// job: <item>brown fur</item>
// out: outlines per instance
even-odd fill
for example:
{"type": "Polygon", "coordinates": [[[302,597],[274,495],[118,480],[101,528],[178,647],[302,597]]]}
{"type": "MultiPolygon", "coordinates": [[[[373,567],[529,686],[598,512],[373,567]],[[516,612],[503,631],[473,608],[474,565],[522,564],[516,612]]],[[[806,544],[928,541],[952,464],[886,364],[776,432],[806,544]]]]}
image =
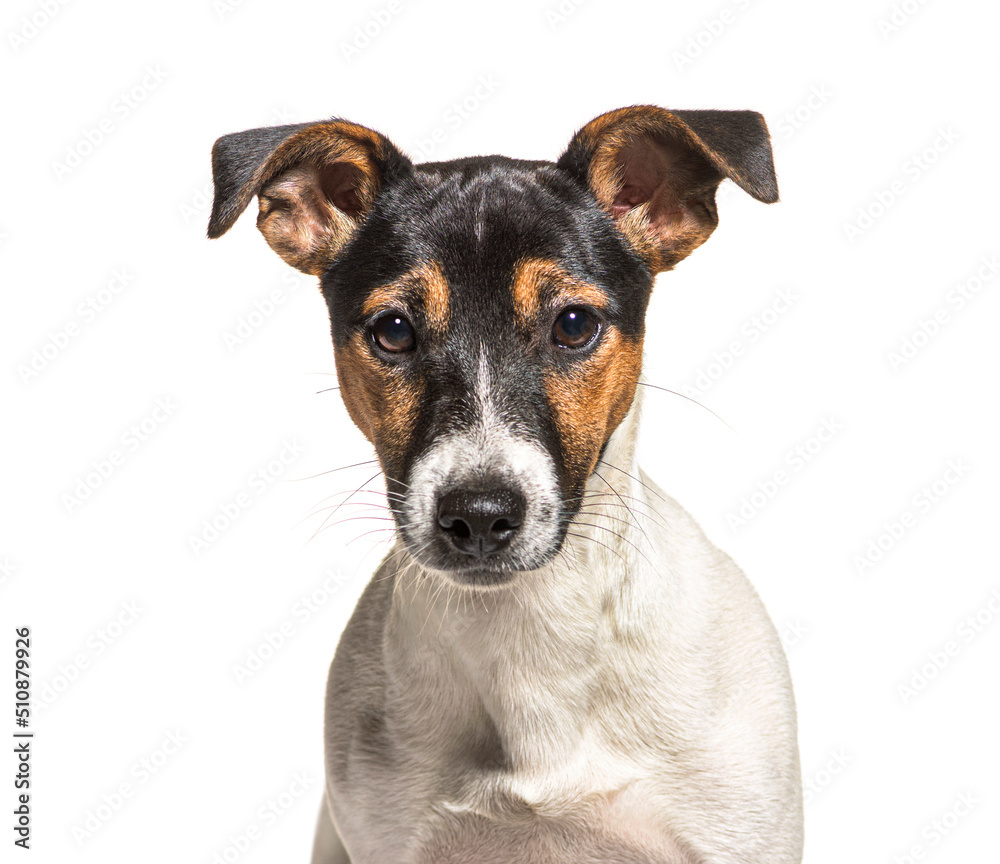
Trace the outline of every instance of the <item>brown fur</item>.
{"type": "Polygon", "coordinates": [[[320,276],[336,251],[353,232],[354,222],[332,205],[322,191],[319,169],[313,165],[304,165],[284,172],[260,191],[257,226],[273,250],[287,263],[306,273],[320,276]]]}
{"type": "Polygon", "coordinates": [[[750,183],[742,168],[709,146],[681,117],[655,106],[639,106],[615,110],[597,118],[582,129],[577,139],[591,156],[588,180],[595,197],[616,220],[624,236],[654,273],[670,269],[708,239],[718,223],[714,192],[723,178],[731,177],[742,185],[750,183]]]}
{"type": "Polygon", "coordinates": [[[372,204],[380,188],[380,175],[376,163],[384,157],[386,143],[378,133],[356,124],[336,121],[315,125],[298,133],[282,143],[261,166],[253,179],[240,194],[252,194],[253,189],[260,188],[257,226],[270,246],[289,264],[312,275],[320,275],[353,232],[358,219],[372,204]]]}
{"type": "Polygon", "coordinates": [[[681,121],[661,109],[624,109],[601,117],[585,128],[584,134],[592,140],[593,153],[589,179],[597,200],[617,219],[622,233],[654,272],[670,269],[707,239],[717,225],[713,191],[724,176],[711,163],[702,144],[681,121]]]}
{"type": "Polygon", "coordinates": [[[411,295],[404,278],[388,285],[373,289],[362,305],[362,314],[366,317],[373,316],[382,311],[395,310],[403,311],[409,307],[411,295]]]}
{"type": "MultiPolygon", "coordinates": [[[[598,452],[624,417],[632,402],[641,369],[642,339],[628,339],[613,327],[607,326],[600,343],[594,351],[569,371],[554,370],[547,373],[545,387],[566,458],[568,472],[575,478],[586,478],[595,468],[598,452]]],[[[607,306],[607,297],[598,286],[575,278],[554,261],[547,259],[525,259],[517,266],[511,288],[518,326],[527,334],[539,330],[539,320],[546,311],[553,317],[568,306],[583,304],[600,310],[607,306]]]]}
{"type": "Polygon", "coordinates": [[[555,313],[569,305],[582,304],[603,310],[607,303],[606,295],[597,286],[574,278],[555,262],[548,259],[524,259],[516,268],[511,288],[517,324],[525,333],[533,330],[543,309],[555,313]]]}
{"type": "Polygon", "coordinates": [[[440,338],[444,336],[447,331],[450,317],[450,304],[449,287],[442,268],[437,262],[428,262],[413,272],[413,276],[423,285],[423,301],[425,321],[429,331],[433,337],[440,338]]]}
{"type": "Polygon", "coordinates": [[[375,447],[384,470],[387,462],[400,457],[405,453],[416,425],[422,398],[422,387],[406,377],[401,369],[381,362],[373,355],[362,333],[354,333],[344,345],[335,347],[335,364],[342,397],[352,419],[366,437],[375,447]]]}
{"type": "MultiPolygon", "coordinates": [[[[423,387],[400,368],[381,362],[360,333],[354,333],[344,345],[335,347],[336,368],[342,396],[351,418],[377,450],[383,465],[406,452],[419,416],[423,387]]],[[[450,313],[449,290],[441,265],[434,261],[427,261],[412,269],[390,284],[374,289],[363,304],[362,313],[369,317],[381,311],[396,310],[408,315],[413,307],[422,307],[429,338],[442,339],[447,331],[450,313]]]]}
{"type": "Polygon", "coordinates": [[[559,434],[569,473],[575,478],[585,479],[593,472],[601,448],[626,415],[633,400],[641,369],[642,339],[629,339],[613,327],[607,326],[598,347],[584,360],[568,371],[554,370],[547,373],[545,385],[548,399],[559,434]]]}
{"type": "Polygon", "coordinates": [[[450,296],[449,287],[441,265],[434,261],[427,261],[413,268],[391,284],[373,290],[363,304],[362,311],[365,316],[372,316],[381,311],[396,310],[406,312],[413,307],[422,308],[428,333],[433,338],[443,338],[447,332],[450,316],[450,296]]]}

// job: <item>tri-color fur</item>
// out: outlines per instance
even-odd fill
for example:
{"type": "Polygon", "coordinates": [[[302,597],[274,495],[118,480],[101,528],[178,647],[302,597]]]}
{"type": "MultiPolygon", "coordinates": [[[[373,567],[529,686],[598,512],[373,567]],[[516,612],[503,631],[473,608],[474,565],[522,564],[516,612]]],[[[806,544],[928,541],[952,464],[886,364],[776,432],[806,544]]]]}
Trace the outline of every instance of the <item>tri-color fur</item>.
{"type": "Polygon", "coordinates": [[[316,864],[383,862],[792,862],[800,860],[801,833],[794,717],[783,658],[767,618],[739,571],[700,535],[681,510],[637,478],[633,452],[646,308],[656,273],[670,269],[708,237],[717,225],[716,188],[727,176],[762,202],[778,198],[766,125],[754,112],[674,111],[644,105],[610,112],[585,125],[556,163],[493,156],[414,165],[383,135],[342,120],[250,131],[220,138],[212,154],[217,192],[208,234],[217,238],[231,227],[255,194],[260,200],[258,226],[273,249],[291,265],[317,276],[329,308],[340,389],[351,417],[376,448],[400,537],[347,629],[331,671],[328,717],[328,800],[344,845],[322,818],[316,864]],[[486,619],[471,623],[442,603],[434,586],[481,593],[486,619]],[[705,605],[706,591],[672,575],[679,549],[690,548],[693,579],[714,579],[734,592],[705,605]],[[553,336],[566,314],[595,328],[587,344],[569,346],[553,336]],[[377,333],[386,316],[413,336],[411,349],[387,351],[377,333]],[[690,645],[660,631],[687,594],[692,618],[676,627],[697,641],[690,645]],[[755,750],[717,739],[730,722],[767,742],[755,750]],[[441,620],[424,635],[412,628],[414,611],[441,620]],[[755,705],[725,708],[742,688],[754,691],[755,705]],[[765,658],[756,684],[745,683],[760,658],[765,658]],[[594,673],[581,683],[577,659],[594,673]],[[583,656],[557,656],[575,645],[583,656]]]}

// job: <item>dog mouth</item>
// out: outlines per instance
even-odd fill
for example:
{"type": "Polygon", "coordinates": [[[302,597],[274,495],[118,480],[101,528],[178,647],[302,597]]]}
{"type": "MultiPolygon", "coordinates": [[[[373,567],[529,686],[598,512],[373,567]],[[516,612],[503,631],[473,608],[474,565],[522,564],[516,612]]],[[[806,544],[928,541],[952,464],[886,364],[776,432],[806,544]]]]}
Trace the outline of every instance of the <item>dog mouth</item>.
{"type": "Polygon", "coordinates": [[[508,497],[490,493],[485,501],[483,493],[462,491],[441,496],[432,524],[425,520],[417,527],[397,515],[397,525],[407,551],[424,568],[437,573],[459,586],[486,588],[502,586],[514,582],[523,574],[540,569],[559,554],[566,528],[525,509],[513,509],[497,506],[497,500],[508,497]]]}
{"type": "Polygon", "coordinates": [[[471,570],[453,570],[439,571],[447,580],[460,587],[482,589],[500,588],[508,585],[520,578],[524,571],[473,569],[471,570]]]}
{"type": "Polygon", "coordinates": [[[539,569],[558,555],[567,529],[562,515],[563,502],[552,455],[538,442],[513,435],[506,429],[493,428],[488,436],[480,430],[442,437],[413,463],[402,479],[387,479],[387,490],[399,533],[409,554],[426,569],[440,573],[454,584],[468,586],[497,586],[513,582],[519,574],[539,569]]]}
{"type": "Polygon", "coordinates": [[[391,495],[398,531],[409,554],[426,569],[437,573],[459,586],[485,588],[502,586],[517,580],[521,575],[541,568],[558,554],[565,536],[566,526],[555,503],[532,498],[511,484],[448,487],[442,491],[421,493],[418,487],[402,498],[391,495]]]}

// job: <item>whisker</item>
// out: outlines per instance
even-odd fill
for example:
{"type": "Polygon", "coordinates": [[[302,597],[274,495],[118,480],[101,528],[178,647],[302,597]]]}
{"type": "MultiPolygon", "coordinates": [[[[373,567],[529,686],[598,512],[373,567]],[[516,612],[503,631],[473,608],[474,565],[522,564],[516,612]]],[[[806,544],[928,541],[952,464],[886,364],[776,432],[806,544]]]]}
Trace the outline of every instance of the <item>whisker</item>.
{"type": "Polygon", "coordinates": [[[370,482],[376,479],[381,472],[378,472],[362,484],[353,492],[349,495],[334,508],[310,539],[310,541],[316,537],[326,524],[330,517],[337,512],[337,510],[353,497],[353,495],[359,492],[370,482]]]}
{"type": "Polygon", "coordinates": [[[326,529],[348,522],[353,521],[368,520],[379,521],[396,522],[391,516],[377,516],[365,515],[363,516],[359,516],[347,517],[336,520],[328,525],[326,529]]]}
{"type": "MultiPolygon", "coordinates": [[[[296,523],[296,527],[301,525],[313,517],[319,515],[325,511],[334,511],[344,504],[348,503],[348,498],[341,502],[324,506],[322,501],[314,507],[296,523]]],[[[374,501],[367,501],[355,500],[349,504],[357,508],[365,508],[386,510],[391,512],[391,508],[384,504],[374,501]]],[[[355,492],[373,491],[375,490],[355,490],[355,492]]]]}
{"type": "Polygon", "coordinates": [[[647,563],[655,570],[656,568],[642,550],[634,543],[606,526],[602,526],[590,523],[586,523],[574,521],[574,523],[582,526],[591,527],[600,530],[604,530],[611,534],[618,539],[634,548],[638,554],[642,556],[647,563]]]}
{"type": "Polygon", "coordinates": [[[648,537],[631,508],[626,505],[620,494],[606,478],[599,474],[595,469],[593,473],[607,485],[608,487],[619,499],[634,521],[636,525],[646,538],[652,549],[652,544],[648,537]]]}
{"type": "MultiPolygon", "coordinates": [[[[437,633],[435,637],[439,639],[445,618],[448,617],[450,606],[450,602],[455,593],[453,589],[455,586],[448,580],[441,580],[447,583],[448,588],[448,592],[446,596],[445,610],[445,614],[441,616],[437,633]]],[[[456,613],[457,615],[458,606],[456,601],[456,613]]]]}
{"type": "Polygon", "coordinates": [[[366,461],[343,466],[314,474],[306,477],[292,478],[290,482],[300,482],[340,471],[375,463],[376,459],[366,460],[366,461]]]}
{"type": "Polygon", "coordinates": [[[642,381],[638,381],[640,385],[663,391],[670,394],[678,396],[695,404],[712,414],[717,419],[729,428],[733,432],[737,431],[732,426],[714,411],[695,399],[684,394],[661,386],[642,381]]]}
{"type": "Polygon", "coordinates": [[[390,532],[390,537],[386,539],[391,539],[391,535],[395,532],[395,528],[382,527],[382,528],[373,529],[357,536],[347,542],[347,546],[372,534],[383,533],[390,532]]]}
{"type": "Polygon", "coordinates": [[[598,490],[594,490],[585,492],[571,501],[575,503],[582,502],[589,499],[604,497],[615,497],[622,501],[630,501],[637,505],[642,505],[656,512],[655,505],[643,498],[617,492],[617,489],[610,492],[598,490]]]}
{"type": "Polygon", "coordinates": [[[617,470],[638,483],[661,500],[666,502],[666,499],[655,490],[646,484],[639,478],[633,475],[617,466],[602,459],[598,459],[600,463],[617,470]]]}
{"type": "MultiPolygon", "coordinates": [[[[318,506],[340,495],[348,495],[349,493],[358,494],[364,493],[379,496],[387,496],[390,494],[380,489],[369,489],[366,485],[380,475],[376,475],[368,479],[362,486],[352,489],[339,490],[326,496],[318,502],[318,506]]],[[[404,500],[402,498],[393,500],[404,500]]]]}
{"type": "Polygon", "coordinates": [[[610,552],[618,557],[621,561],[627,565],[627,561],[620,553],[601,541],[583,534],[579,534],[567,531],[565,536],[573,537],[595,543],[602,546],[610,552]]]}
{"type": "Polygon", "coordinates": [[[438,579],[439,584],[433,592],[428,604],[428,611],[423,624],[418,634],[418,638],[422,633],[434,610],[437,598],[444,588],[446,584],[446,579],[438,579]]]}
{"type": "MultiPolygon", "coordinates": [[[[592,505],[583,505],[578,508],[577,512],[587,515],[589,517],[600,517],[615,521],[625,525],[631,524],[628,520],[605,513],[599,510],[587,509],[590,507],[603,507],[609,505],[596,503],[592,505]]],[[[609,506],[614,506],[621,507],[621,505],[612,504],[609,506]]]]}
{"type": "MultiPolygon", "coordinates": [[[[348,517],[336,520],[327,525],[323,525],[310,539],[311,540],[320,534],[332,529],[346,522],[366,520],[367,521],[394,521],[391,517],[369,516],[357,516],[355,517],[348,517]]],[[[396,530],[393,528],[385,528],[381,530],[396,530]]]]}
{"type": "Polygon", "coordinates": [[[617,518],[601,511],[608,508],[615,508],[630,511],[634,519],[635,514],[641,515],[644,519],[660,529],[666,531],[668,527],[655,517],[660,515],[652,506],[642,502],[638,502],[630,507],[623,503],[612,501],[590,501],[578,506],[578,512],[601,515],[607,518],[617,518]],[[648,509],[640,509],[640,506],[648,509]],[[597,510],[590,508],[602,508],[597,510]]]}
{"type": "Polygon", "coordinates": [[[645,514],[649,512],[659,515],[654,505],[641,498],[627,495],[616,495],[612,492],[602,492],[596,491],[580,497],[577,501],[578,506],[601,506],[620,507],[625,506],[625,502],[629,502],[629,506],[645,514]],[[646,508],[644,511],[639,508],[646,508]]]}
{"type": "MultiPolygon", "coordinates": [[[[388,512],[392,512],[390,507],[384,504],[375,502],[361,501],[356,500],[350,503],[350,506],[357,508],[377,509],[388,512]]],[[[314,509],[306,518],[317,515],[327,510],[334,509],[340,505],[334,505],[332,504],[325,507],[319,507],[314,509]]]]}

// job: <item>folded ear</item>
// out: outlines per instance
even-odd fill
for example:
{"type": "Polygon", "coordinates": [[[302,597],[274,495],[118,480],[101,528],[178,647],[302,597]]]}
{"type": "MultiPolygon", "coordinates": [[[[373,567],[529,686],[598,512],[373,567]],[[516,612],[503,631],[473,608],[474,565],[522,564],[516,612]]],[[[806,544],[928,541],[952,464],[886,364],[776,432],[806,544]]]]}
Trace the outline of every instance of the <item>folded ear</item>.
{"type": "Polygon", "coordinates": [[[768,131],[763,117],[757,112],[709,110],[669,111],[653,106],[638,106],[614,110],[596,118],[578,131],[557,165],[585,181],[603,208],[615,219],[624,235],[654,272],[668,270],[705,241],[719,223],[714,194],[720,182],[728,177],[757,200],[769,203],[777,202],[778,194],[768,131]]]}
{"type": "Polygon", "coordinates": [[[273,250],[294,268],[320,276],[368,212],[382,187],[389,181],[412,171],[412,165],[386,137],[365,127],[337,119],[324,122],[249,130],[220,137],[213,146],[212,161],[215,196],[207,236],[218,238],[231,228],[255,194],[260,199],[257,226],[273,250]]]}

